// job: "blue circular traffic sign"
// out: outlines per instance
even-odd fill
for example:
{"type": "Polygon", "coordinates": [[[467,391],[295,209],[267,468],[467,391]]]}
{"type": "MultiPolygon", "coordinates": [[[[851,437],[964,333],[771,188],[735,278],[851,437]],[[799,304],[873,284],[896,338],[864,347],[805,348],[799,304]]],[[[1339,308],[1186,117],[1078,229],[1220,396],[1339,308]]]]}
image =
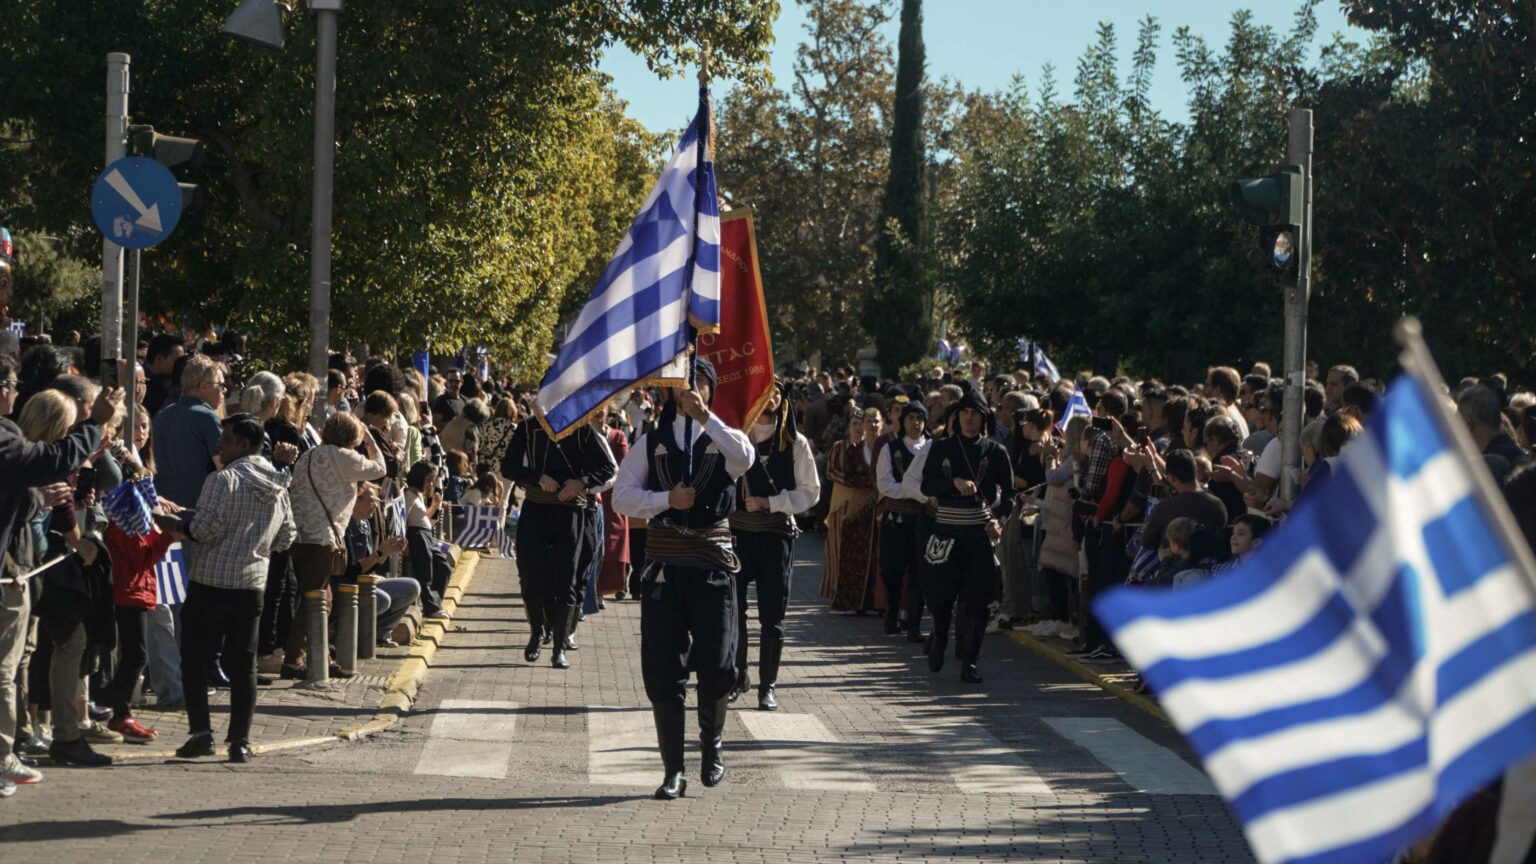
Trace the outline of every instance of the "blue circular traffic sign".
{"type": "Polygon", "coordinates": [[[170,235],[179,221],[182,206],[180,189],[174,176],[167,168],[153,159],[135,156],[122,158],[108,165],[95,182],[91,198],[92,215],[98,228],[108,240],[123,248],[142,249],[156,245],[170,235]]]}

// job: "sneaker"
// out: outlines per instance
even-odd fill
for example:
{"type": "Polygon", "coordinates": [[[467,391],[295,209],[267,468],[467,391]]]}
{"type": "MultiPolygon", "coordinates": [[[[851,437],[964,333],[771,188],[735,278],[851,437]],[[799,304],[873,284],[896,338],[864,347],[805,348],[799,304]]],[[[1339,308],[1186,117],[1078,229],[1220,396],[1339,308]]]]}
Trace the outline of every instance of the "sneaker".
{"type": "Polygon", "coordinates": [[[13,796],[16,792],[16,784],[9,781],[0,780],[0,798],[7,798],[13,796]]]}
{"type": "Polygon", "coordinates": [[[124,742],[124,736],[103,726],[99,723],[93,721],[89,728],[82,729],[82,737],[86,742],[98,744],[119,744],[124,742]]]}
{"type": "Polygon", "coordinates": [[[27,785],[39,783],[43,778],[42,773],[21,763],[22,762],[14,757],[10,759],[10,764],[0,769],[0,781],[4,781],[19,785],[27,785]]]}
{"type": "Polygon", "coordinates": [[[108,724],[108,730],[119,734],[127,741],[131,743],[147,743],[156,739],[158,735],[154,729],[144,727],[130,716],[120,721],[115,721],[108,724]]]}
{"type": "Polygon", "coordinates": [[[441,609],[436,611],[429,613],[424,616],[424,620],[434,620],[447,621],[451,620],[451,615],[447,610],[441,609]]]}

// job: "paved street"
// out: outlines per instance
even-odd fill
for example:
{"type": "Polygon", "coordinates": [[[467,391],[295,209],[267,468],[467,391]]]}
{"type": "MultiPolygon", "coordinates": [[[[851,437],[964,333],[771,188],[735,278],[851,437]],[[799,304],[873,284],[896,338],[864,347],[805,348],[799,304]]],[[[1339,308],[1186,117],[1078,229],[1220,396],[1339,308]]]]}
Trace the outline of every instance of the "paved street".
{"type": "MultiPolygon", "coordinates": [[[[1000,636],[989,637],[983,653],[984,686],[962,687],[954,664],[935,677],[904,638],[882,636],[879,620],[833,614],[817,599],[819,540],[802,540],[777,714],[733,710],[727,733],[727,782],[714,790],[692,782],[686,799],[665,804],[648,799],[661,774],[638,667],[638,603],[615,602],[582,625],[572,670],[526,665],[520,651],[528,633],[511,562],[482,560],[453,632],[438,652],[415,710],[400,726],[367,741],[265,755],[249,765],[162,763],[91,772],[52,770],[42,784],[0,804],[0,837],[7,862],[320,860],[339,861],[727,861],[742,862],[981,860],[1133,862],[1251,861],[1237,827],[1171,728],[1000,636]]],[[[690,776],[697,777],[697,750],[689,752],[690,776]]]]}

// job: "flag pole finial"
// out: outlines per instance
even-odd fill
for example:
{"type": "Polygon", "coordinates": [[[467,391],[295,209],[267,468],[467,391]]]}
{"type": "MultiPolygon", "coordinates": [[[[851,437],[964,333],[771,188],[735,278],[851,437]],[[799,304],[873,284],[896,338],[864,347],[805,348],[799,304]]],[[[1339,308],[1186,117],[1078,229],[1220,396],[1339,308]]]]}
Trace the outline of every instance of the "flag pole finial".
{"type": "Polygon", "coordinates": [[[701,86],[708,87],[711,81],[710,56],[710,44],[706,41],[701,43],[700,50],[701,61],[698,75],[698,79],[701,86]]]}

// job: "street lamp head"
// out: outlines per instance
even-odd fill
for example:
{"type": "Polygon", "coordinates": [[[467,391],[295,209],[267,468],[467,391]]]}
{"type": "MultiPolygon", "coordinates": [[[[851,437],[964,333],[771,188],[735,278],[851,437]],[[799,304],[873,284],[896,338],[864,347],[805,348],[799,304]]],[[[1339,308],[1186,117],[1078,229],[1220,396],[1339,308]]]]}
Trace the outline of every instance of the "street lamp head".
{"type": "Polygon", "coordinates": [[[282,16],[287,7],[276,0],[242,0],[241,4],[226,20],[223,30],[226,34],[262,47],[278,50],[284,46],[284,34],[282,16]]]}

